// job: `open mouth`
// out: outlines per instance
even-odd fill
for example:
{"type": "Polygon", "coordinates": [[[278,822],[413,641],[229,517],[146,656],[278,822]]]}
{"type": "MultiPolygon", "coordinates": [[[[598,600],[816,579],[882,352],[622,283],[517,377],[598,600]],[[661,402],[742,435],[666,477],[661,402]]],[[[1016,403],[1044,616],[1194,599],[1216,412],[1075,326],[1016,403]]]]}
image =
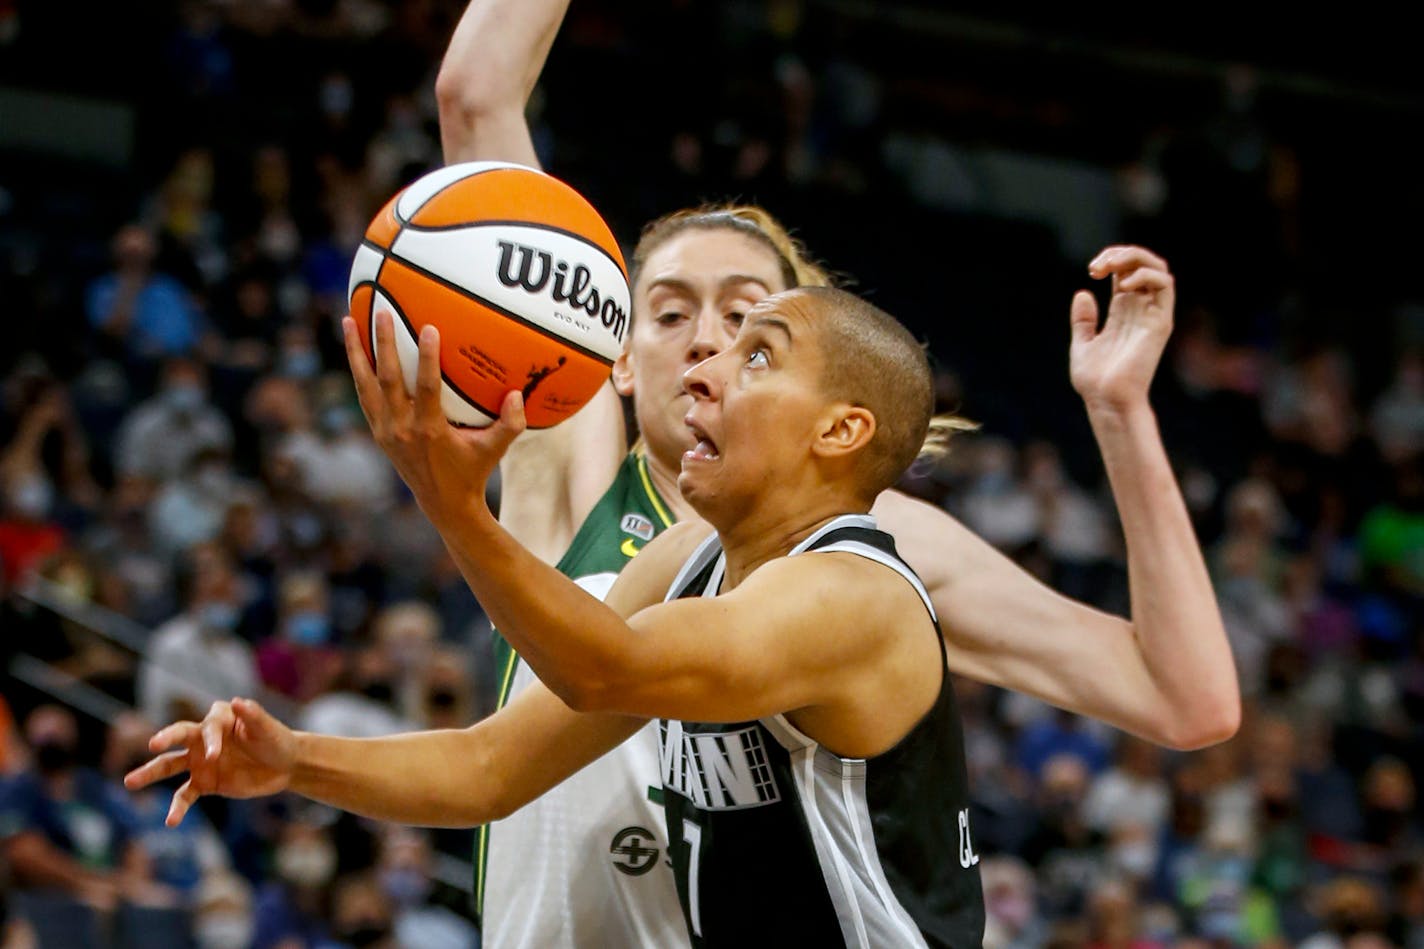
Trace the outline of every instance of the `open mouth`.
{"type": "Polygon", "coordinates": [[[707,434],[694,422],[689,418],[684,420],[696,440],[695,446],[684,453],[684,458],[699,461],[714,461],[720,458],[720,454],[716,445],[707,434]]]}

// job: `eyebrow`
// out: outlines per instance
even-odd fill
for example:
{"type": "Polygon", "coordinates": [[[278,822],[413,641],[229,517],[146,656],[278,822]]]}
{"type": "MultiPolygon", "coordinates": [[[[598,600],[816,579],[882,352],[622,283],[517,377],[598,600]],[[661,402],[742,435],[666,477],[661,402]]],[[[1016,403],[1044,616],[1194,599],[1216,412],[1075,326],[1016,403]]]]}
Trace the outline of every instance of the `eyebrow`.
{"type": "MultiPolygon", "coordinates": [[[[753,283],[759,286],[769,295],[774,291],[762,278],[747,274],[732,274],[724,277],[718,281],[717,286],[718,291],[725,291],[727,288],[747,283],[753,283]]],[[[668,288],[691,295],[695,293],[694,288],[690,282],[678,277],[659,277],[650,281],[648,285],[648,291],[659,288],[668,288]]]]}
{"type": "Polygon", "coordinates": [[[753,329],[757,328],[768,327],[781,330],[786,335],[786,344],[789,349],[793,346],[794,339],[788,324],[779,318],[766,316],[756,318],[753,322],[749,323],[748,327],[753,329]]]}

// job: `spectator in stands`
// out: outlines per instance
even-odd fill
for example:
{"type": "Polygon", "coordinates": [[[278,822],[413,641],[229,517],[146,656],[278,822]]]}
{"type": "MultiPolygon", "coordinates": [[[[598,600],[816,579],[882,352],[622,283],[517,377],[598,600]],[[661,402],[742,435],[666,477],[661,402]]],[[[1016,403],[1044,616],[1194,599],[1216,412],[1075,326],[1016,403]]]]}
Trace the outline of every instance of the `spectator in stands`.
{"type": "Polygon", "coordinates": [[[1083,817],[1083,804],[1091,775],[1082,758],[1072,752],[1051,756],[1043,765],[1036,798],[1038,825],[1021,854],[1038,872],[1044,909],[1053,917],[1082,913],[1086,896],[1109,875],[1102,851],[1100,835],[1094,833],[1083,817]]]}
{"type": "Polygon", "coordinates": [[[189,353],[197,344],[202,331],[202,317],[189,292],[174,278],[153,268],[158,249],[156,240],[150,229],[140,224],[126,224],[115,234],[111,246],[115,269],[93,281],[87,289],[86,308],[90,325],[118,342],[124,355],[133,363],[150,364],[163,357],[189,353]]]}
{"type": "Polygon", "coordinates": [[[273,856],[274,879],[259,888],[254,910],[255,933],[251,949],[287,949],[293,945],[305,949],[326,949],[334,940],[328,913],[331,900],[331,886],[338,868],[337,850],[326,827],[298,819],[285,822],[279,831],[273,856]]]}
{"type": "Polygon", "coordinates": [[[394,707],[396,695],[398,667],[383,648],[369,646],[353,651],[347,659],[344,687],[318,696],[307,703],[301,714],[298,727],[304,731],[355,738],[373,738],[416,729],[416,724],[398,715],[394,707]]]}
{"type": "Polygon", "coordinates": [[[252,887],[243,877],[229,871],[215,871],[204,876],[193,898],[193,933],[198,949],[248,949],[253,945],[254,929],[252,887]]]}
{"type": "MultiPolygon", "coordinates": [[[[12,710],[4,696],[0,694],[0,780],[18,771],[25,763],[25,751],[15,730],[12,710]]],[[[0,588],[2,594],[4,588],[0,588]]]]}
{"type": "Polygon", "coordinates": [[[394,907],[394,931],[400,946],[424,949],[468,949],[478,943],[478,932],[468,920],[433,902],[433,853],[428,836],[420,830],[394,825],[385,825],[379,837],[378,861],[375,870],[381,889],[394,907]]]}
{"type": "Polygon", "coordinates": [[[374,511],[384,509],[392,501],[394,485],[394,469],[371,438],[358,410],[346,399],[328,393],[317,406],[316,437],[289,440],[281,450],[297,463],[306,492],[316,500],[327,503],[349,502],[374,511]]]}
{"type": "Polygon", "coordinates": [[[235,634],[243,606],[240,583],[227,552],[210,543],[194,549],[190,559],[190,576],[187,609],[156,630],[138,673],[138,696],[140,709],[151,722],[162,722],[201,717],[212,702],[255,693],[258,685],[256,659],[250,646],[235,634]]]}
{"type": "Polygon", "coordinates": [[[407,718],[415,718],[420,702],[416,695],[422,685],[425,671],[432,660],[440,641],[441,627],[439,615],[427,603],[417,600],[405,600],[389,604],[378,612],[372,622],[372,639],[394,665],[396,670],[396,693],[398,704],[407,718]]]}
{"type": "Polygon", "coordinates": [[[166,483],[157,491],[149,508],[150,534],[157,548],[168,555],[178,557],[197,544],[215,540],[221,532],[228,508],[239,485],[226,450],[216,446],[205,446],[193,455],[188,467],[181,476],[166,483]]]}
{"type": "Polygon", "coordinates": [[[424,673],[421,691],[420,727],[424,729],[465,728],[480,716],[469,672],[470,658],[464,651],[447,647],[437,651],[424,673]]]}
{"type": "Polygon", "coordinates": [[[101,774],[77,764],[78,726],[72,713],[60,706],[46,705],[37,708],[25,719],[24,730],[34,766],[0,785],[0,856],[11,867],[17,886],[59,891],[101,910],[113,909],[120,899],[162,899],[171,895],[153,885],[145,856],[133,837],[136,821],[134,812],[121,797],[110,793],[101,774]]]}
{"type": "Polygon", "coordinates": [[[1085,819],[1097,831],[1109,834],[1125,825],[1135,825],[1145,830],[1150,838],[1155,838],[1166,822],[1170,803],[1168,787],[1162,773],[1162,753],[1160,748],[1134,736],[1124,734],[1119,738],[1114,765],[1095,778],[1084,805],[1085,819]]]}
{"type": "Polygon", "coordinates": [[[1035,877],[1031,868],[1019,858],[1005,855],[983,857],[980,868],[986,909],[985,949],[1033,949],[1042,945],[1047,934],[1047,928],[1037,906],[1035,877]]]}
{"type": "Polygon", "coordinates": [[[1052,709],[1050,713],[1030,722],[1022,731],[1015,752],[1018,765],[1031,776],[1038,778],[1047,761],[1060,755],[1069,754],[1079,757],[1091,774],[1096,774],[1106,768],[1108,757],[1107,746],[1083,718],[1060,709],[1052,709]]]}
{"type": "Polygon", "coordinates": [[[1416,454],[1395,463],[1391,473],[1390,498],[1367,513],[1360,527],[1361,556],[1367,579],[1400,601],[1412,605],[1417,616],[1424,599],[1424,456],[1416,454]]]}
{"type": "Polygon", "coordinates": [[[1416,791],[1413,774],[1407,765],[1397,758],[1385,757],[1374,762],[1363,777],[1361,792],[1363,827],[1362,840],[1376,851],[1369,863],[1370,868],[1393,866],[1420,852],[1424,839],[1421,834],[1418,816],[1415,809],[1416,791]]]}
{"type": "Polygon", "coordinates": [[[160,391],[136,407],[124,420],[117,435],[114,466],[118,476],[137,476],[157,485],[176,478],[191,470],[194,457],[203,449],[216,449],[225,453],[230,452],[233,441],[231,425],[222,412],[208,401],[205,369],[200,362],[187,358],[171,358],[164,363],[160,391]]]}
{"type": "Polygon", "coordinates": [[[153,540],[148,528],[148,507],[151,494],[150,486],[142,477],[121,478],[111,491],[103,520],[91,527],[82,539],[84,549],[99,562],[105,564],[123,586],[129,609],[127,616],[145,625],[156,626],[175,613],[180,606],[174,595],[170,560],[153,540]]]}
{"type": "Polygon", "coordinates": [[[50,511],[56,521],[71,528],[81,527],[100,505],[102,497],[91,471],[88,441],[72,407],[67,391],[61,383],[45,374],[37,377],[19,395],[18,418],[13,436],[0,449],[0,482],[8,483],[35,498],[42,494],[51,498],[50,511]]]}
{"type": "Polygon", "coordinates": [[[1386,918],[1384,896],[1376,886],[1358,877],[1342,876],[1326,884],[1319,895],[1319,915],[1323,924],[1320,930],[1300,943],[1300,949],[1347,949],[1353,938],[1365,934],[1382,934],[1386,918]]]}
{"type": "Polygon", "coordinates": [[[44,559],[61,549],[66,541],[66,532],[50,517],[54,501],[52,488],[46,479],[26,475],[13,474],[8,477],[0,477],[0,566],[7,586],[16,584],[23,576],[40,565],[44,559]]]}
{"type": "Polygon", "coordinates": [[[227,872],[232,864],[229,853],[207,818],[199,811],[176,827],[168,827],[165,822],[172,792],[180,782],[168,781],[134,793],[128,792],[122,785],[123,775],[150,758],[146,743],[156,729],[150,720],[133,711],[120,714],[110,725],[104,756],[104,770],[110,781],[108,792],[134,811],[135,822],[131,830],[133,840],[144,852],[154,880],[177,891],[187,905],[192,906],[206,876],[227,872]]]}
{"type": "Polygon", "coordinates": [[[1398,462],[1424,451],[1424,350],[1407,350],[1399,356],[1392,384],[1376,400],[1370,414],[1370,427],[1381,453],[1387,462],[1398,462]]]}
{"type": "Polygon", "coordinates": [[[394,906],[382,889],[378,880],[372,873],[362,873],[342,878],[333,889],[331,919],[333,933],[343,944],[364,949],[402,949],[395,935],[394,906]]]}
{"type": "Polygon", "coordinates": [[[339,648],[333,643],[327,584],[324,575],[316,569],[290,571],[279,580],[278,611],[274,633],[259,643],[257,648],[258,668],[262,680],[268,687],[303,703],[331,688],[340,674],[343,660],[339,648]]]}
{"type": "Polygon", "coordinates": [[[1232,645],[1244,694],[1255,694],[1262,684],[1265,656],[1271,644],[1290,635],[1290,614],[1279,587],[1285,559],[1278,539],[1284,528],[1285,512],[1274,486],[1261,479],[1248,479],[1234,486],[1226,496],[1226,530],[1208,557],[1224,621],[1232,645]]]}

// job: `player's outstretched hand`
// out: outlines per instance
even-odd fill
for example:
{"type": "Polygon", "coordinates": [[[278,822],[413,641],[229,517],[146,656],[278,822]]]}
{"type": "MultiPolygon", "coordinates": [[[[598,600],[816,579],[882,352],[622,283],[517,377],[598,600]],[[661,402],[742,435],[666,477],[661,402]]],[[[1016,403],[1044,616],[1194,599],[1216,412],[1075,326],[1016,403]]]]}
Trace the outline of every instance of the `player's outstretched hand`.
{"type": "Polygon", "coordinates": [[[1074,295],[1071,308],[1070,378],[1074,387],[1091,410],[1097,408],[1120,411],[1146,401],[1150,384],[1172,328],[1175,283],[1165,260],[1140,247],[1121,245],[1106,248],[1089,263],[1089,274],[1096,279],[1112,277],[1112,294],[1106,321],[1099,329],[1099,308],[1093,295],[1085,289],[1074,295]]]}
{"type": "Polygon", "coordinates": [[[177,722],[162,729],[149,740],[149,749],[158,756],[124,776],[125,786],[133,791],[185,771],[190,776],[174,794],[166,820],[167,826],[176,826],[201,794],[216,794],[239,799],[276,794],[289,786],[296,758],[296,738],[293,732],[251,700],[236,698],[229,702],[216,702],[201,722],[177,722]]]}
{"type": "Polygon", "coordinates": [[[522,394],[514,390],[506,394],[499,419],[485,429],[465,428],[450,424],[440,406],[439,333],[432,324],[421,330],[415,396],[408,393],[399,367],[392,316],[386,311],[377,311],[373,337],[377,367],[374,371],[361,344],[354,320],[349,316],[343,319],[344,340],[360,403],[377,443],[388,456],[428,517],[439,527],[445,517],[462,518],[473,505],[483,504],[485,484],[510,444],[526,428],[522,394]]]}

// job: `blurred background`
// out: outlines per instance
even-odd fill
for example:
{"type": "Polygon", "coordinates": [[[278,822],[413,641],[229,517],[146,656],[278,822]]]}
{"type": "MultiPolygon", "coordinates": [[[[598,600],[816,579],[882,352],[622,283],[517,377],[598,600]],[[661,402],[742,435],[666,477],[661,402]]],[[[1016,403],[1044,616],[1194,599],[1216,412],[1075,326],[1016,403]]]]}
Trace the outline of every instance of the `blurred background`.
{"type": "MultiPolygon", "coordinates": [[[[1177,328],[1155,384],[1153,402],[1214,577],[1247,698],[1241,734],[1206,752],[1169,753],[1015,695],[961,681],[991,947],[1424,947],[1424,848],[1416,792],[1424,759],[1424,294],[1416,280],[1424,191],[1409,131],[1424,119],[1424,75],[1403,25],[1332,10],[1255,26],[1226,11],[1005,10],[1003,4],[802,0],[709,3],[576,0],[528,111],[542,162],[593,200],[628,247],[651,217],[706,199],[757,200],[785,221],[820,259],[930,342],[942,406],[983,423],[942,462],[911,471],[904,489],[941,505],[1057,589],[1119,613],[1128,608],[1121,536],[1081,405],[1067,382],[1067,303],[1103,244],[1140,241],[1168,258],[1179,281],[1177,328]]],[[[337,334],[351,255],[370,216],[391,193],[440,162],[432,81],[461,5],[453,0],[207,0],[96,5],[0,0],[0,290],[7,326],[0,376],[0,946],[474,946],[469,834],[391,828],[292,800],[204,801],[177,831],[162,827],[168,790],[130,795],[117,783],[155,726],[235,694],[257,695],[292,725],[351,736],[467,724],[493,707],[488,625],[440,543],[364,429],[337,334]]]]}

